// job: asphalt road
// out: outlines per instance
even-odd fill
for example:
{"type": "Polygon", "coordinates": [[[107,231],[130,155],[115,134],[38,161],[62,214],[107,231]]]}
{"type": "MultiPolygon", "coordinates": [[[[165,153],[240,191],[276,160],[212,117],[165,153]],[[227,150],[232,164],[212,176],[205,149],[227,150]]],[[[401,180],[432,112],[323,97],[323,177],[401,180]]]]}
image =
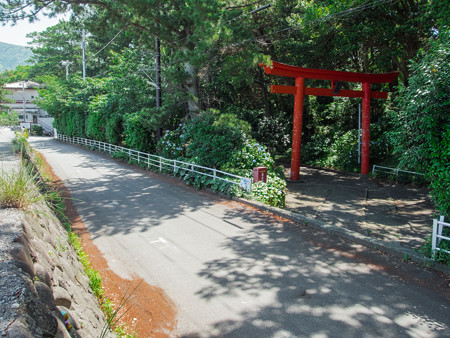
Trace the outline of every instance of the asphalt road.
{"type": "Polygon", "coordinates": [[[10,130],[10,128],[0,126],[0,161],[2,165],[1,169],[5,169],[11,165],[17,162],[17,158],[12,154],[12,145],[11,143],[14,137],[14,132],[10,130]]]}
{"type": "Polygon", "coordinates": [[[65,144],[46,138],[30,138],[31,145],[41,152],[71,192],[75,206],[92,236],[94,243],[104,255],[111,269],[125,279],[137,275],[150,284],[163,288],[177,307],[177,336],[203,337],[442,337],[450,335],[450,302],[447,294],[434,282],[437,277],[430,271],[396,262],[389,263],[389,257],[381,258],[382,264],[367,260],[367,255],[382,255],[359,246],[301,226],[231,201],[189,187],[153,173],[148,173],[72,145],[65,144]],[[410,269],[416,278],[405,277],[410,269]],[[435,283],[437,290],[428,287],[435,283]]]}

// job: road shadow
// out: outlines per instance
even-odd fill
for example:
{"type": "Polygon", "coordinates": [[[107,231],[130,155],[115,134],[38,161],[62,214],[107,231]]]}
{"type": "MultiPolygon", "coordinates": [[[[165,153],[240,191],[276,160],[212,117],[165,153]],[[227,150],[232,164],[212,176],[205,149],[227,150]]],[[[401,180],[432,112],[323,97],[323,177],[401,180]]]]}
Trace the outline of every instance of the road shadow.
{"type": "Polygon", "coordinates": [[[286,204],[286,209],[320,221],[344,228],[378,239],[388,242],[397,243],[405,247],[416,250],[422,247],[426,239],[431,233],[432,220],[436,213],[427,188],[374,179],[370,179],[354,174],[308,167],[301,167],[301,182],[288,182],[286,204]]]}
{"type": "Polygon", "coordinates": [[[75,153],[77,160],[71,169],[74,175],[63,180],[66,187],[70,190],[74,205],[77,209],[93,238],[106,235],[111,236],[119,233],[124,234],[147,231],[151,227],[159,226],[165,221],[196,210],[212,205],[218,201],[218,197],[205,191],[199,191],[175,179],[133,167],[105,155],[101,156],[81,147],[41,138],[36,138],[32,141],[34,149],[45,149],[45,152],[60,156],[70,156],[75,153]]]}
{"type": "MultiPolygon", "coordinates": [[[[241,235],[230,238],[223,244],[223,248],[233,251],[233,258],[209,260],[198,275],[210,282],[209,286],[200,289],[197,294],[208,301],[226,296],[240,298],[243,305],[248,304],[248,310],[238,313],[243,320],[229,320],[215,323],[211,336],[216,337],[309,337],[314,336],[335,337],[339,336],[352,337],[378,336],[382,337],[441,336],[449,331],[450,320],[446,314],[450,305],[448,287],[445,280],[434,272],[425,270],[409,265],[336,237],[288,221],[283,222],[273,217],[249,209],[235,210],[230,209],[225,219],[241,218],[254,226],[241,235]],[[405,294],[404,287],[409,275],[421,279],[421,286],[409,284],[410,292],[405,294]],[[442,298],[434,293],[439,284],[445,297],[442,298]],[[437,311],[429,308],[429,303],[442,304],[437,311]],[[423,280],[427,280],[429,288],[424,287],[423,280]]],[[[185,337],[203,336],[195,332],[185,337]]]]}
{"type": "MultiPolygon", "coordinates": [[[[74,202],[93,238],[118,234],[143,233],[152,227],[158,227],[166,220],[176,218],[186,213],[199,210],[205,213],[218,204],[231,203],[230,207],[224,209],[220,219],[238,229],[237,235],[228,230],[220,244],[222,250],[230,254],[195,262],[200,266],[196,273],[204,282],[196,286],[196,295],[207,302],[221,301],[225,307],[238,302],[241,306],[234,310],[234,317],[212,324],[209,332],[190,332],[183,337],[265,337],[340,336],[363,337],[372,336],[395,337],[424,336],[443,336],[449,329],[448,310],[449,306],[448,283],[433,272],[410,265],[360,246],[240,204],[222,199],[214,195],[196,190],[176,181],[159,175],[157,180],[152,178],[155,174],[141,170],[131,170],[128,165],[102,158],[78,147],[61,143],[49,144],[44,145],[59,156],[69,156],[74,152],[81,160],[72,167],[75,176],[66,178],[67,186],[71,189],[74,202]],[[77,170],[83,171],[83,176],[76,176],[77,170]],[[434,292],[428,285],[440,291],[434,292]]],[[[183,221],[176,224],[176,231],[183,231],[183,221]]],[[[200,219],[201,226],[209,226],[200,219]]]]}

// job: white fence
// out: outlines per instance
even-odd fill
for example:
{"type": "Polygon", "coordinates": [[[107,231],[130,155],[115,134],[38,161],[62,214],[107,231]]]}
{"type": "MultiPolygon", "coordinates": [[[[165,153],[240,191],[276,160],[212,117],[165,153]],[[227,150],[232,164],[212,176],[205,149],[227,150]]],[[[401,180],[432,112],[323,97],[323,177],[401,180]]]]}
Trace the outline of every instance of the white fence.
{"type": "Polygon", "coordinates": [[[372,173],[375,174],[377,171],[386,174],[398,176],[400,172],[401,173],[405,173],[407,174],[420,176],[424,177],[424,174],[419,173],[395,168],[385,167],[386,166],[373,165],[372,173]]]}
{"type": "Polygon", "coordinates": [[[444,216],[441,216],[439,220],[435,219],[433,221],[432,245],[433,257],[438,251],[442,251],[447,253],[450,254],[450,250],[446,250],[439,247],[440,242],[443,240],[450,242],[450,237],[447,237],[443,235],[443,231],[445,227],[449,227],[450,229],[450,223],[448,223],[444,222],[444,216]]]}
{"type": "Polygon", "coordinates": [[[251,191],[251,187],[252,179],[243,177],[211,168],[205,167],[191,163],[170,159],[155,155],[138,151],[133,149],[123,147],[103,142],[77,137],[70,137],[56,133],[55,134],[55,138],[62,141],[86,146],[93,149],[109,153],[110,155],[121,152],[127,155],[129,159],[137,162],[138,164],[143,163],[150,169],[151,168],[161,171],[168,168],[175,174],[181,171],[186,171],[211,178],[214,180],[220,180],[232,184],[237,185],[250,193],[251,191]]]}

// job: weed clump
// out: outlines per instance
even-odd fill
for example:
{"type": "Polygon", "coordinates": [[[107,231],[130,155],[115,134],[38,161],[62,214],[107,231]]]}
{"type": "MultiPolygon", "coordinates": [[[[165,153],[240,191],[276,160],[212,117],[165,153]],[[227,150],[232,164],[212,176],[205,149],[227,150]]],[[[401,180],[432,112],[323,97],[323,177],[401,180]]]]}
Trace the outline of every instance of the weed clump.
{"type": "Polygon", "coordinates": [[[35,175],[32,174],[30,168],[25,163],[21,162],[17,168],[10,168],[8,169],[2,168],[0,172],[0,206],[3,208],[10,208],[25,209],[32,204],[37,202],[43,198],[38,192],[34,185],[35,175]]]}

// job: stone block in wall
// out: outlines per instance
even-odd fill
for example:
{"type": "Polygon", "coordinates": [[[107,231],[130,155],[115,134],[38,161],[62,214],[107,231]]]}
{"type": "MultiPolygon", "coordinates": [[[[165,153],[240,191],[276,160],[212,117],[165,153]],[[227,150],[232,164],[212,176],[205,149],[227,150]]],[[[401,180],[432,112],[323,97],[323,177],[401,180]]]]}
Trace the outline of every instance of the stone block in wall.
{"type": "Polygon", "coordinates": [[[99,308],[97,299],[93,296],[89,287],[89,280],[86,276],[75,252],[67,240],[67,234],[55,217],[49,217],[43,226],[39,224],[45,217],[41,215],[52,214],[45,206],[38,206],[39,218],[19,211],[5,211],[17,215],[17,220],[5,222],[4,209],[0,209],[0,336],[23,337],[40,337],[44,336],[69,337],[98,337],[105,325],[104,315],[99,308]],[[59,311],[55,306],[62,303],[69,309],[76,328],[71,330],[69,334],[59,311]]]}

